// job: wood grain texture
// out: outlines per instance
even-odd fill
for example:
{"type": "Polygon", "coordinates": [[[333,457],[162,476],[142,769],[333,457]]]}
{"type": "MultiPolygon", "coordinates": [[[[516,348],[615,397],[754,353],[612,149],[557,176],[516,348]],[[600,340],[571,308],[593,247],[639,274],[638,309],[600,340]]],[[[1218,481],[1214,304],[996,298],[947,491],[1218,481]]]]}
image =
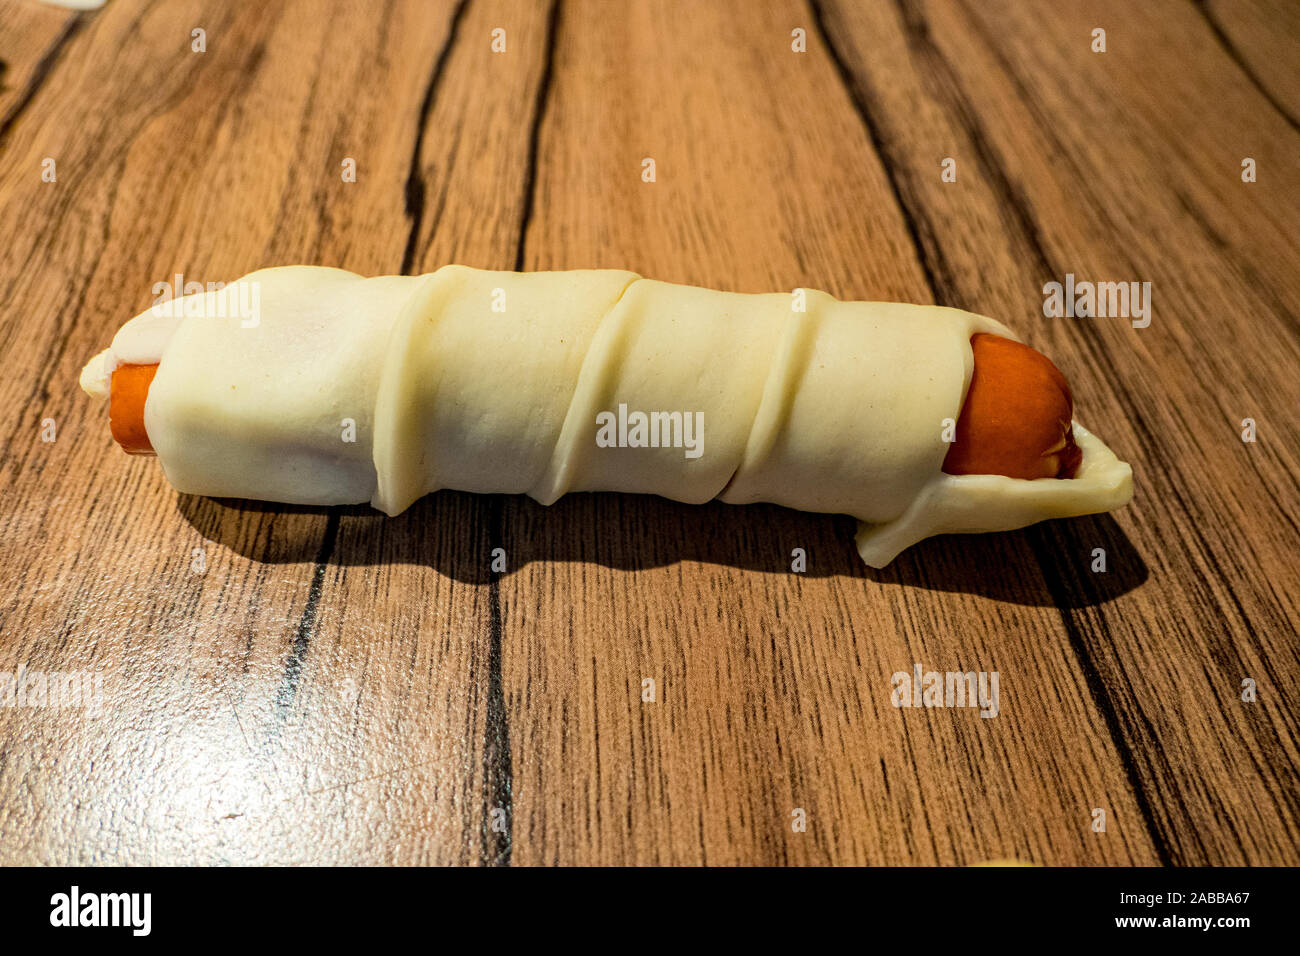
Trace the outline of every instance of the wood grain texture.
{"type": "Polygon", "coordinates": [[[0,707],[0,863],[963,864],[1004,857],[1067,864],[1300,864],[1298,461],[1300,254],[1296,238],[1300,90],[1286,64],[1300,39],[1293,8],[1273,2],[1045,3],[931,2],[604,2],[172,3],[114,0],[93,15],[0,1],[0,193],[4,425],[0,430],[0,673],[89,671],[102,677],[102,708],[0,707]],[[99,409],[75,388],[79,366],[171,276],[224,281],[261,266],[305,261],[370,273],[428,271],[449,260],[489,268],[623,267],[662,279],[751,292],[818,286],[840,297],[935,302],[998,316],[1055,359],[1074,385],[1081,419],[1134,464],[1137,496],[1126,511],[996,535],[931,539],[879,572],[860,565],[849,519],[616,495],[574,495],[547,509],[527,499],[438,492],[394,520],[363,509],[302,509],[176,496],[154,462],[118,454],[99,409]],[[1042,286],[1069,273],[1088,280],[1152,282],[1153,321],[1044,318],[1042,286]],[[1001,713],[892,707],[891,674],[928,669],[999,672],[1001,713]],[[1257,160],[1258,182],[1241,182],[1242,158],[1257,160]],[[1258,422],[1258,442],[1241,442],[1241,419],[1258,422]],[[790,572],[793,549],[808,552],[807,573],[790,572]],[[1107,52],[1091,52],[1093,28],[1107,29],[1107,52]],[[1094,548],[1107,550],[1107,573],[1090,570],[1094,548]]]}

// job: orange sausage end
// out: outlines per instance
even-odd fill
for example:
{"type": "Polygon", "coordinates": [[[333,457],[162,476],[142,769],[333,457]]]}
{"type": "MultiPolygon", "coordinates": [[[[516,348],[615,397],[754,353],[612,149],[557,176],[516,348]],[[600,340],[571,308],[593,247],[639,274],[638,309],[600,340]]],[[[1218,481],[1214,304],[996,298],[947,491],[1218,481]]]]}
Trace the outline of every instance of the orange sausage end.
{"type": "Polygon", "coordinates": [[[144,422],[145,405],[150,385],[157,371],[158,365],[123,364],[112,373],[110,388],[110,427],[112,436],[128,454],[155,454],[145,429],[144,422]]]}
{"type": "MultiPolygon", "coordinates": [[[[1072,430],[1073,399],[1067,381],[1052,362],[1036,350],[1000,336],[980,333],[970,339],[975,360],[970,387],[957,423],[956,436],[942,467],[949,474],[992,474],[1024,479],[1073,477],[1082,458],[1072,430]]],[[[144,426],[145,401],[158,366],[124,364],[114,371],[111,382],[110,421],[112,436],[127,453],[155,454],[144,426]]]]}
{"type": "Polygon", "coordinates": [[[974,366],[970,387],[957,424],[955,440],[944,461],[944,471],[951,474],[992,474],[1024,479],[1074,477],[1083,455],[1074,440],[1072,427],[1073,401],[1068,383],[1052,362],[1036,350],[1000,336],[980,332],[971,338],[974,366]]]}

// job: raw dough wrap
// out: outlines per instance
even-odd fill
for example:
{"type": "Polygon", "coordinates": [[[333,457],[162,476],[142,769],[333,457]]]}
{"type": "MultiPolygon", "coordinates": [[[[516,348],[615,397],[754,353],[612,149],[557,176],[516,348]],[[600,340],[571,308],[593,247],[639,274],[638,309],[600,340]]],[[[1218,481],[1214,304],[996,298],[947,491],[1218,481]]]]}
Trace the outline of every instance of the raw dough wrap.
{"type": "Polygon", "coordinates": [[[368,502],[391,516],[440,487],[484,493],[524,493],[547,505],[569,491],[647,492],[686,502],[772,502],[806,511],[850,514],[859,519],[858,547],[864,561],[879,568],[908,546],[934,533],[1014,529],[1042,519],[1111,510],[1131,497],[1131,472],[1096,437],[1074,424],[1083,459],[1077,478],[1032,480],[944,473],[945,425],[959,416],[972,371],[971,334],[1015,335],[991,319],[950,308],[842,301],[808,289],[800,312],[791,294],[735,294],[669,284],[618,271],[512,273],[448,266],[426,276],[364,278],[342,270],[297,266],[256,271],[224,289],[173,301],[132,320],[83,374],[83,385],[95,392],[116,362],[161,361],[144,409],[147,432],[170,482],[182,492],[319,505],[368,502]],[[698,457],[677,441],[656,447],[600,447],[597,415],[625,413],[703,415],[698,457]]]}

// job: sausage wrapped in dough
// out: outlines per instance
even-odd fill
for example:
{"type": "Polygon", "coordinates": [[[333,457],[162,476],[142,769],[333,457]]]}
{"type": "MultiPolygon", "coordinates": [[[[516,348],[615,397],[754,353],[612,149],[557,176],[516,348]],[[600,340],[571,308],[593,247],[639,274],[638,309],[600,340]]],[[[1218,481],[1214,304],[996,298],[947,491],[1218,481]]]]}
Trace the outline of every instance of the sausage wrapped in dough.
{"type": "Polygon", "coordinates": [[[510,274],[450,265],[428,275],[366,278],[338,269],[296,266],[257,271],[221,289],[168,301],[129,321],[81,374],[86,392],[111,397],[114,434],[130,450],[154,450],[172,484],[181,492],[317,505],[368,503],[391,516],[438,488],[528,495],[547,505],[571,491],[643,492],[683,501],[772,502],[807,511],[850,514],[859,519],[858,550],[866,563],[880,568],[913,543],[938,533],[1009,530],[1044,519],[1112,510],[1131,498],[1131,469],[1073,419],[1068,387],[1053,366],[993,319],[944,307],[839,301],[823,293],[748,295],[675,285],[610,270],[510,274]],[[1003,446],[1031,448],[1027,464],[999,464],[1003,446]],[[1050,372],[1022,388],[1016,369],[1037,363],[1050,372]],[[987,373],[975,369],[981,340],[988,344],[987,373]]]}

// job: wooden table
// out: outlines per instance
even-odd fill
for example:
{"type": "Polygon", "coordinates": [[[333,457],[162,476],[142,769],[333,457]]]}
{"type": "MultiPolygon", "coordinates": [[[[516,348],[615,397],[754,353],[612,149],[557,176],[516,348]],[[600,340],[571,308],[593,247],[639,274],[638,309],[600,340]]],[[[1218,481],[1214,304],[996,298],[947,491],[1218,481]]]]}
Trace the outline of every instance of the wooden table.
{"type": "Polygon", "coordinates": [[[91,14],[8,0],[0,6],[0,205],[4,424],[0,476],[0,672],[98,677],[91,706],[0,706],[0,863],[967,864],[999,857],[1062,864],[1300,864],[1300,603],[1300,243],[1300,8],[1287,2],[985,2],[399,2],[355,4],[115,0],[91,14]],[[931,539],[877,573],[857,559],[851,519],[613,495],[575,495],[548,509],[529,500],[440,492],[393,520],[364,508],[310,509],[177,497],[154,460],[123,456],[108,438],[105,410],[78,391],[78,369],[164,282],[229,280],[260,266],[309,262],[369,273],[429,271],[448,261],[493,268],[621,267],[661,279],[750,292],[818,287],[844,298],[939,302],[999,317],[1056,360],[1074,385],[1080,417],[1135,467],[1136,500],[1124,511],[998,535],[931,539]],[[1000,713],[891,706],[891,674],[923,669],[999,672],[1000,713]],[[1151,282],[1152,319],[1044,317],[1045,282],[1078,280],[1151,282]],[[794,548],[807,551],[807,572],[790,571],[794,548]]]}

